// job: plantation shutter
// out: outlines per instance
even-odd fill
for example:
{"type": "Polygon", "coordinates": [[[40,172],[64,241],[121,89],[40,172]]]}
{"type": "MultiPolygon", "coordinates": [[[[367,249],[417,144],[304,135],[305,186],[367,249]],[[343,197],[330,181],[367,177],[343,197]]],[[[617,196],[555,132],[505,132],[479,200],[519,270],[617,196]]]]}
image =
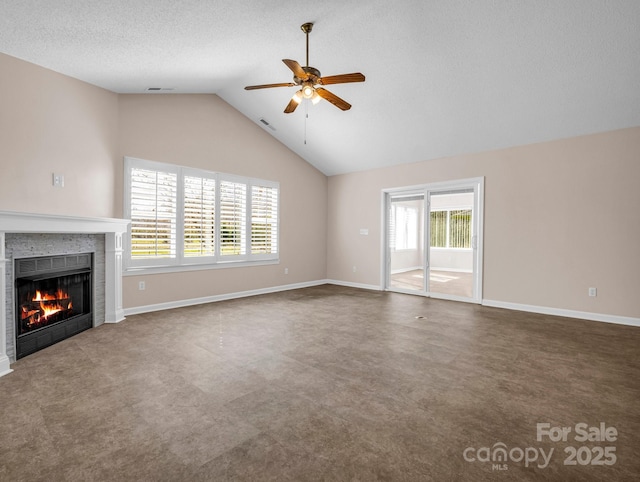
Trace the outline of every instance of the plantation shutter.
{"type": "Polygon", "coordinates": [[[389,212],[389,216],[388,239],[389,247],[392,251],[396,249],[396,229],[397,231],[396,224],[396,205],[390,205],[389,212]]]}
{"type": "Polygon", "coordinates": [[[215,200],[216,184],[215,179],[188,176],[184,176],[184,257],[215,256],[215,200]]]}
{"type": "Polygon", "coordinates": [[[278,252],[278,188],[254,185],[251,188],[251,254],[274,254],[278,252]]]}
{"type": "Polygon", "coordinates": [[[131,196],[130,200],[131,222],[131,259],[176,258],[176,225],[177,203],[177,177],[175,173],[133,168],[131,168],[131,196]]]}
{"type": "Polygon", "coordinates": [[[393,205],[389,227],[390,237],[390,248],[396,250],[417,249],[418,239],[418,209],[400,205],[393,205]]]}
{"type": "Polygon", "coordinates": [[[222,180],[220,183],[220,206],[219,210],[220,224],[220,256],[237,256],[246,254],[246,216],[247,184],[222,180]]]}
{"type": "Polygon", "coordinates": [[[130,234],[124,240],[126,269],[172,270],[184,266],[188,270],[203,266],[213,267],[219,263],[240,263],[244,265],[277,262],[279,253],[279,186],[277,182],[227,174],[139,159],[125,157],[125,216],[131,217],[130,234]]]}
{"type": "Polygon", "coordinates": [[[396,238],[395,247],[400,250],[407,249],[408,245],[408,238],[409,212],[405,206],[396,206],[396,238]]]}

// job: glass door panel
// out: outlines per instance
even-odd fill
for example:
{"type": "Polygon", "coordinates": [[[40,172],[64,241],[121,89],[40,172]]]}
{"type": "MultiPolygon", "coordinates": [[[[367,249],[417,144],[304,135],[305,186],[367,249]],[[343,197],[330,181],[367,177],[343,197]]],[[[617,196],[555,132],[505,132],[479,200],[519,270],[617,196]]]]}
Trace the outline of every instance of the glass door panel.
{"type": "Polygon", "coordinates": [[[387,236],[388,234],[388,274],[387,287],[394,290],[412,292],[425,292],[425,286],[424,268],[425,264],[424,221],[424,194],[404,194],[389,196],[387,236]]]}
{"type": "Polygon", "coordinates": [[[441,193],[429,192],[429,243],[428,284],[427,289],[430,294],[439,294],[457,298],[474,298],[474,259],[473,238],[474,194],[473,190],[460,190],[441,193]]]}

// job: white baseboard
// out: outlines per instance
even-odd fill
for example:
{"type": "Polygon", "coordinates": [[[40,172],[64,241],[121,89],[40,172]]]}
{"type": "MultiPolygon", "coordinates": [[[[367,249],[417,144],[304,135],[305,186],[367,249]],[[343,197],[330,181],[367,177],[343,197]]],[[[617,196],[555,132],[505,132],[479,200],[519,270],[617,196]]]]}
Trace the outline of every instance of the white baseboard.
{"type": "Polygon", "coordinates": [[[324,280],[324,284],[331,284],[341,286],[356,288],[365,289],[370,290],[381,291],[381,287],[376,285],[363,284],[337,280],[328,279],[324,280]]]}
{"type": "Polygon", "coordinates": [[[430,292],[429,297],[433,299],[439,299],[451,301],[467,303],[476,304],[481,304],[481,301],[478,301],[477,299],[460,296],[434,292],[430,292]]]}
{"type": "Polygon", "coordinates": [[[10,367],[10,362],[9,358],[5,355],[1,355],[0,358],[0,377],[1,377],[10,373],[13,371],[10,367]]]}
{"type": "Polygon", "coordinates": [[[502,308],[512,310],[530,312],[564,317],[575,318],[594,321],[617,324],[640,327],[640,318],[629,317],[588,312],[529,305],[491,300],[485,300],[481,301],[483,306],[502,308]]]}
{"type": "Polygon", "coordinates": [[[391,272],[392,276],[394,274],[399,274],[407,272],[419,270],[423,270],[425,268],[422,266],[415,266],[417,267],[412,267],[404,268],[393,270],[391,272]]]}
{"type": "MultiPolygon", "coordinates": [[[[433,271],[458,272],[463,273],[473,273],[473,270],[455,268],[439,267],[432,266],[431,269],[433,271]]],[[[397,274],[413,271],[420,270],[424,270],[424,266],[417,266],[415,267],[403,268],[390,271],[392,275],[397,274]]]]}
{"type": "MultiPolygon", "coordinates": [[[[329,284],[354,288],[378,291],[382,291],[381,286],[329,279],[319,280],[238,292],[169,302],[128,308],[124,310],[125,316],[209,303],[278,292],[329,284]]],[[[485,306],[564,317],[640,327],[640,318],[629,317],[546,307],[490,300],[484,299],[481,304],[485,306]]],[[[0,376],[11,371],[7,362],[5,367],[0,358],[0,376]],[[3,374],[3,369],[9,370],[3,374]]]]}
{"type": "Polygon", "coordinates": [[[114,319],[108,319],[110,318],[106,317],[104,323],[111,324],[116,324],[122,321],[124,321],[125,317],[125,313],[123,309],[118,309],[120,310],[116,310],[114,319]]]}
{"type": "Polygon", "coordinates": [[[473,270],[464,269],[456,268],[438,267],[432,266],[430,271],[439,271],[450,272],[463,273],[472,274],[473,270]]]}
{"type": "Polygon", "coordinates": [[[180,300],[150,305],[141,306],[123,309],[125,316],[133,315],[196,305],[234,299],[259,295],[291,290],[327,284],[328,280],[320,280],[316,281],[306,282],[278,286],[246,291],[215,295],[205,297],[180,300]]]}

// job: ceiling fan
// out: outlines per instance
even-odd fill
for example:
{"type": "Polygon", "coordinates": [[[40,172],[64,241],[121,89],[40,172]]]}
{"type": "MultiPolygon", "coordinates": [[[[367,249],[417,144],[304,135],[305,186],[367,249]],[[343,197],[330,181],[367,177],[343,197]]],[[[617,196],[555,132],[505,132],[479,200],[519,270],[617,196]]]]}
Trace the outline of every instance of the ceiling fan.
{"type": "Polygon", "coordinates": [[[297,61],[288,59],[283,59],[283,61],[294,74],[293,82],[247,86],[244,90],[250,90],[279,87],[288,87],[299,86],[300,88],[294,95],[285,109],[284,113],[293,113],[303,99],[310,99],[314,105],[322,99],[325,99],[337,107],[344,111],[349,110],[351,105],[339,97],[322,87],[326,85],[357,82],[365,82],[365,76],[360,73],[356,73],[344,74],[322,77],[320,71],[313,67],[309,66],[309,33],[312,31],[313,23],[305,23],[300,27],[306,36],[306,66],[301,66],[297,61]]]}

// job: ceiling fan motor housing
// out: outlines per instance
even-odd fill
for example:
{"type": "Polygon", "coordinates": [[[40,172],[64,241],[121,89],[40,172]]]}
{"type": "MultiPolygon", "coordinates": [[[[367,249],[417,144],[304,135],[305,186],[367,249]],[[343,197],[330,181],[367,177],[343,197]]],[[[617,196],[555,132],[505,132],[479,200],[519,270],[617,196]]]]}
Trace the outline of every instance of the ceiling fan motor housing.
{"type": "Polygon", "coordinates": [[[321,74],[319,70],[315,68],[307,66],[303,66],[302,68],[307,74],[307,78],[302,79],[294,75],[294,81],[297,85],[301,85],[304,81],[311,81],[314,85],[320,83],[321,74]]]}

